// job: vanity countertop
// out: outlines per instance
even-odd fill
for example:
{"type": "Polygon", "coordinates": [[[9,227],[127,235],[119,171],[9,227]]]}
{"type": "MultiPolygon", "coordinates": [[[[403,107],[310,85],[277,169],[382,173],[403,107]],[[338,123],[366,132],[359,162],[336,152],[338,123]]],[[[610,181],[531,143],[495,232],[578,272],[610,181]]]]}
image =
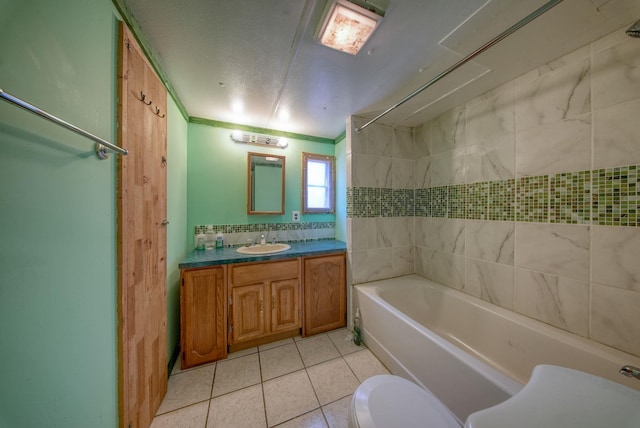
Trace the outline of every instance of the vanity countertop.
{"type": "Polygon", "coordinates": [[[197,268],[217,265],[248,262],[289,259],[299,257],[320,255],[341,252],[346,252],[346,243],[341,241],[333,240],[314,240],[305,242],[291,242],[287,243],[292,247],[288,250],[271,254],[254,255],[242,254],[236,251],[238,247],[227,247],[210,250],[194,250],[184,259],[179,264],[179,269],[197,268]]]}

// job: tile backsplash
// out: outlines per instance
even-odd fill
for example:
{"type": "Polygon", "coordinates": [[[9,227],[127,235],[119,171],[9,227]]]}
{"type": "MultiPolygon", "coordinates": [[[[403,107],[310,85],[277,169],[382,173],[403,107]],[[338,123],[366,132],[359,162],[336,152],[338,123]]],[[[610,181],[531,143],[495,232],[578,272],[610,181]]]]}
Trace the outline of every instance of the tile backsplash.
{"type": "MultiPolygon", "coordinates": [[[[311,240],[334,239],[335,235],[335,222],[302,222],[300,223],[266,223],[244,224],[217,224],[211,225],[214,231],[223,233],[225,245],[244,245],[248,239],[252,239],[256,242],[259,242],[260,235],[264,234],[267,241],[274,239],[278,242],[302,242],[311,240]]],[[[207,229],[210,225],[198,225],[194,227],[194,248],[195,246],[195,236],[201,233],[205,233],[207,229]]]]}
{"type": "MultiPolygon", "coordinates": [[[[447,112],[415,128],[395,127],[375,123],[359,133],[347,132],[347,235],[352,284],[412,273],[416,273],[521,314],[640,357],[640,268],[636,258],[640,252],[639,201],[640,129],[637,125],[640,102],[640,42],[625,36],[622,29],[551,63],[539,68],[447,112]],[[407,135],[413,135],[413,148],[407,142],[407,135]],[[413,188],[407,184],[407,177],[413,177],[413,188]]],[[[363,124],[360,118],[352,117],[346,129],[363,124]]]]}

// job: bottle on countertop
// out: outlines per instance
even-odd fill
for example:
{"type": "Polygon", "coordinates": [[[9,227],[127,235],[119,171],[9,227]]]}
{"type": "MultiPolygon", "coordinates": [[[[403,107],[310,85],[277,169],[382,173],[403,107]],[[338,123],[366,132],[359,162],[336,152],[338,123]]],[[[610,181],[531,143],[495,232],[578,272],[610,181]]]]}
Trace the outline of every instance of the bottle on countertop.
{"type": "Polygon", "coordinates": [[[353,326],[353,339],[354,343],[357,347],[361,345],[361,330],[360,313],[359,308],[357,308],[353,326]]]}
{"type": "Polygon", "coordinates": [[[204,233],[198,233],[196,236],[196,245],[195,249],[198,250],[205,250],[205,242],[206,238],[204,233]]]}
{"type": "Polygon", "coordinates": [[[224,246],[224,238],[222,233],[221,232],[218,232],[217,236],[216,234],[216,240],[215,247],[218,248],[223,248],[224,246]]]}
{"type": "Polygon", "coordinates": [[[208,226],[207,230],[205,234],[206,238],[205,239],[205,249],[207,250],[211,250],[215,248],[216,240],[216,236],[213,230],[213,226],[208,226]]]}

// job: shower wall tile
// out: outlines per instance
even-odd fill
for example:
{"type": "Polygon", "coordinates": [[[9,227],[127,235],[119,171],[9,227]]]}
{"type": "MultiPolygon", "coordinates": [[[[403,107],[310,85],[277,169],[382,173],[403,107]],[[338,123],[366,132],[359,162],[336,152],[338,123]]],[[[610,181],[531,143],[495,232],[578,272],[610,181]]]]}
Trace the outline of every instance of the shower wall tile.
{"type": "Polygon", "coordinates": [[[397,247],[392,249],[392,273],[394,277],[397,276],[412,274],[414,273],[414,246],[407,246],[405,247],[397,247]]]}
{"type": "Polygon", "coordinates": [[[569,119],[554,122],[522,131],[516,132],[516,177],[533,176],[570,171],[587,170],[591,168],[591,115],[587,114],[569,119]]]}
{"type": "Polygon", "coordinates": [[[414,167],[415,161],[412,159],[402,159],[393,157],[392,162],[391,187],[394,189],[414,188],[414,167]]]}
{"type": "Polygon", "coordinates": [[[606,168],[624,165],[640,164],[640,128],[637,124],[640,110],[640,91],[634,100],[594,112],[594,155],[593,168],[606,168]]]}
{"type": "Polygon", "coordinates": [[[373,249],[388,248],[392,247],[392,237],[393,233],[392,226],[390,222],[390,219],[382,217],[378,217],[376,218],[372,218],[366,219],[367,249],[373,249]]]}
{"type": "Polygon", "coordinates": [[[413,128],[403,126],[399,126],[394,128],[393,127],[394,137],[392,148],[392,155],[394,158],[411,159],[415,159],[415,151],[413,133],[413,128]]]}
{"type": "Polygon", "coordinates": [[[594,340],[640,357],[640,330],[637,326],[638,312],[640,305],[640,293],[592,283],[591,288],[591,326],[590,337],[594,340]]]}
{"type": "Polygon", "coordinates": [[[391,157],[393,155],[394,135],[393,128],[390,126],[377,123],[373,123],[362,131],[365,133],[367,142],[366,153],[374,155],[385,156],[391,157]]]}
{"type": "Polygon", "coordinates": [[[514,267],[510,266],[488,262],[471,258],[466,258],[466,278],[463,291],[490,303],[512,310],[514,298],[514,267]]]}
{"type": "Polygon", "coordinates": [[[640,265],[639,261],[640,249],[640,228],[634,227],[614,227],[592,226],[592,281],[609,286],[640,292],[640,265]]]}
{"type": "Polygon", "coordinates": [[[586,58],[589,58],[591,53],[591,47],[587,45],[579,49],[552,61],[524,74],[516,79],[516,84],[518,85],[537,80],[549,73],[551,73],[568,65],[571,65],[579,62],[586,58]]]}
{"type": "Polygon", "coordinates": [[[414,132],[415,142],[415,154],[416,158],[426,157],[431,155],[432,152],[431,147],[431,130],[433,122],[429,121],[415,128],[414,132]]]}
{"type": "Polygon", "coordinates": [[[431,157],[428,156],[419,158],[415,162],[414,185],[414,189],[419,189],[424,188],[431,187],[431,157]]]}
{"type": "Polygon", "coordinates": [[[414,226],[415,230],[414,232],[415,238],[415,245],[419,247],[428,247],[430,244],[430,226],[433,219],[426,217],[416,217],[414,226]]]}
{"type": "Polygon", "coordinates": [[[470,102],[467,106],[466,111],[466,140],[468,145],[474,145],[507,134],[512,134],[515,130],[515,84],[512,82],[494,92],[495,96],[486,100],[478,99],[474,102],[470,102]]]}
{"type": "Polygon", "coordinates": [[[579,61],[568,64],[552,72],[545,74],[538,79],[530,81],[518,80],[516,92],[516,109],[518,129],[523,130],[531,128],[538,128],[542,125],[583,115],[590,112],[591,104],[590,81],[590,61],[588,57],[579,61]]]}
{"type": "Polygon", "coordinates": [[[429,278],[435,281],[456,289],[461,290],[465,287],[465,257],[460,255],[445,253],[439,251],[435,251],[431,254],[430,263],[431,274],[429,278]]]}
{"type": "Polygon", "coordinates": [[[588,282],[522,269],[516,269],[516,281],[515,310],[530,317],[585,337],[588,335],[588,316],[589,286],[588,282]]]}
{"type": "Polygon", "coordinates": [[[541,224],[517,223],[516,228],[515,255],[515,265],[518,267],[559,276],[563,276],[579,280],[587,281],[589,277],[590,227],[578,225],[541,224]]]}
{"type": "Polygon", "coordinates": [[[411,215],[407,217],[396,217],[384,220],[388,223],[388,227],[392,232],[391,239],[393,248],[412,246],[414,245],[414,219],[411,215]]]}
{"type": "Polygon", "coordinates": [[[448,203],[447,212],[447,217],[453,219],[466,219],[466,193],[467,186],[463,184],[461,185],[456,185],[448,186],[447,205],[448,203]]]}
{"type": "Polygon", "coordinates": [[[414,265],[415,273],[424,277],[428,278],[432,278],[432,261],[435,251],[421,246],[416,246],[414,254],[414,265]]]}
{"type": "Polygon", "coordinates": [[[432,217],[439,217],[441,218],[446,217],[446,213],[448,204],[448,188],[445,186],[441,186],[437,187],[431,187],[431,194],[430,205],[429,209],[432,217]]]}
{"type": "Polygon", "coordinates": [[[442,152],[431,156],[431,186],[442,186],[454,184],[460,184],[465,182],[465,166],[466,148],[459,149],[442,152]]]}
{"type": "Polygon", "coordinates": [[[442,252],[461,255],[464,255],[465,251],[465,220],[446,219],[434,218],[429,225],[431,230],[429,247],[442,252]]]}
{"type": "Polygon", "coordinates": [[[465,255],[469,257],[497,263],[514,266],[514,258],[515,223],[511,222],[479,221],[467,221],[465,224],[465,255]]]}
{"type": "Polygon", "coordinates": [[[592,81],[594,110],[598,110],[629,101],[640,97],[640,55],[640,45],[637,40],[626,37],[624,41],[604,50],[594,53],[593,58],[593,76],[592,81]]]}
{"type": "Polygon", "coordinates": [[[462,148],[466,146],[465,127],[465,108],[457,108],[449,111],[441,115],[431,122],[431,154],[436,154],[450,151],[454,149],[462,148]]]}
{"type": "Polygon", "coordinates": [[[515,136],[512,132],[468,147],[465,160],[466,183],[470,183],[515,178],[515,166],[514,162],[515,150],[515,136]]]}
{"type": "Polygon", "coordinates": [[[394,190],[387,188],[379,188],[380,194],[380,216],[385,217],[392,217],[394,210],[394,190]]]}

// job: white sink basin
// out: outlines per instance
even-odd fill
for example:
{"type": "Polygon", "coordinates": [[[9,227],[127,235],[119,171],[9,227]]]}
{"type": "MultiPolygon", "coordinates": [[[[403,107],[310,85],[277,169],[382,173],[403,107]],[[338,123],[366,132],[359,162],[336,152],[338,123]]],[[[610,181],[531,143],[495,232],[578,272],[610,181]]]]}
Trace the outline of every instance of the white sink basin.
{"type": "Polygon", "coordinates": [[[276,253],[280,252],[285,251],[291,248],[290,245],[282,243],[277,243],[275,244],[269,244],[248,246],[238,248],[237,252],[242,254],[259,255],[276,253]]]}
{"type": "Polygon", "coordinates": [[[467,417],[465,428],[497,428],[510,427],[529,428],[538,427],[593,428],[613,427],[620,428],[640,428],[640,392],[622,385],[583,372],[561,367],[546,365],[539,365],[534,368],[531,378],[522,390],[506,401],[493,407],[476,412],[467,417]]]}

